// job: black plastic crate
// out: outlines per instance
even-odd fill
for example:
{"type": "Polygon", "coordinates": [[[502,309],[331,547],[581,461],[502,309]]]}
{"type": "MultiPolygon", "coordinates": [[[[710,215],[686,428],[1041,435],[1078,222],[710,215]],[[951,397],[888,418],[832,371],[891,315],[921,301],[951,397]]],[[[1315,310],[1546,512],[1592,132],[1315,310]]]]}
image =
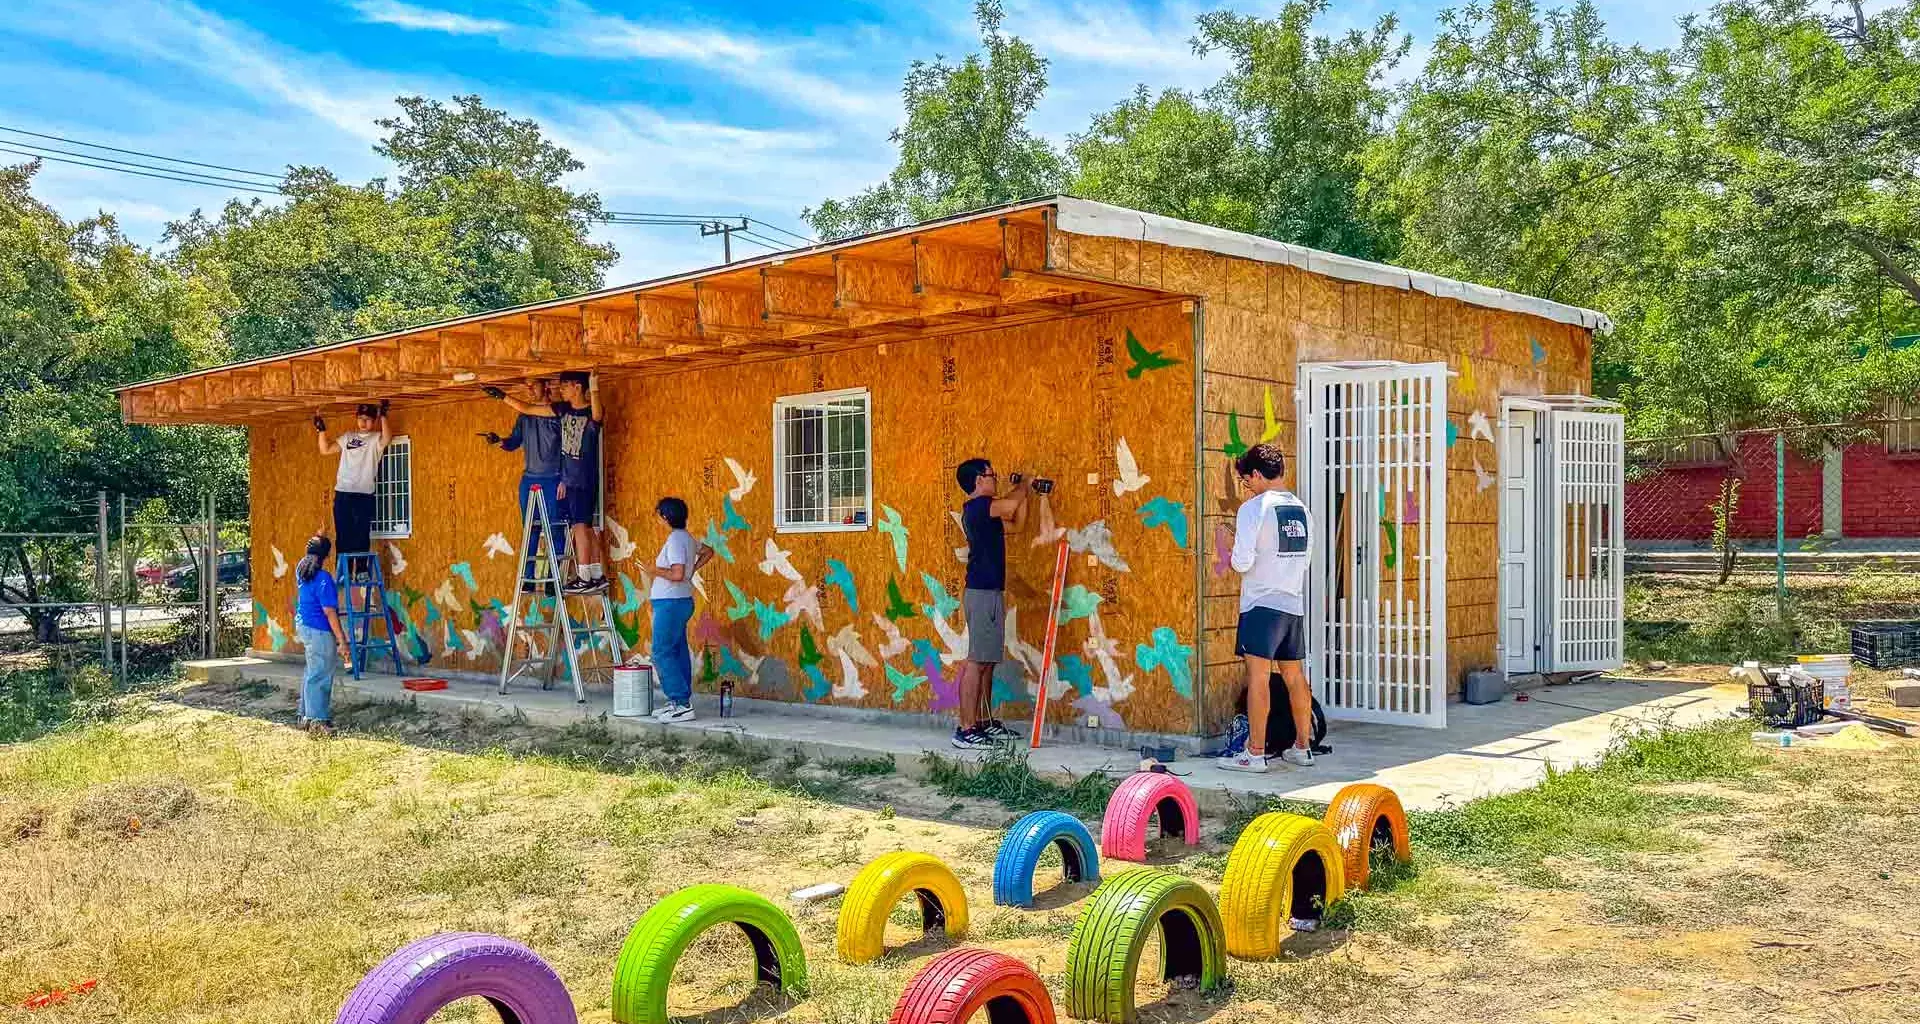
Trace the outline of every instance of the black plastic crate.
{"type": "Polygon", "coordinates": [[[1818,722],[1823,715],[1824,701],[1824,684],[1815,678],[1799,683],[1771,678],[1765,683],[1748,683],[1749,713],[1769,727],[1782,728],[1796,728],[1818,722]]]}
{"type": "Polygon", "coordinates": [[[1874,668],[1893,668],[1920,662],[1920,622],[1875,622],[1854,624],[1850,631],[1850,650],[1854,659],[1874,668]]]}

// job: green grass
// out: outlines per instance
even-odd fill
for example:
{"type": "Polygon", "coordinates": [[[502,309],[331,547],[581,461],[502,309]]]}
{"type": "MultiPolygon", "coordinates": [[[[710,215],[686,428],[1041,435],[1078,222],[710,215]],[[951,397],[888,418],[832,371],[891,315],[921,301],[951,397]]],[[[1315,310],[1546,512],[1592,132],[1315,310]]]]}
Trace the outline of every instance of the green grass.
{"type": "Polygon", "coordinates": [[[891,775],[897,770],[894,759],[890,754],[868,758],[855,758],[823,761],[821,766],[847,779],[891,775]]]}
{"type": "Polygon", "coordinates": [[[1101,817],[1117,782],[1100,774],[1081,775],[1066,786],[1041,777],[1031,769],[1026,751],[1011,747],[996,748],[973,767],[932,753],[924,757],[928,783],[944,795],[995,800],[1012,811],[1059,810],[1087,818],[1101,817]]]}
{"type": "Polygon", "coordinates": [[[1846,651],[1850,621],[1912,618],[1912,610],[1920,601],[1920,576],[1873,565],[1831,575],[1797,574],[1787,577],[1787,607],[1778,609],[1770,560],[1765,571],[1752,571],[1762,563],[1751,558],[1724,585],[1713,575],[1643,573],[1630,576],[1626,584],[1626,657],[1632,661],[1662,660],[1678,664],[1723,664],[1752,659],[1775,660],[1796,653],[1846,651]]]}
{"type": "Polygon", "coordinates": [[[94,665],[63,673],[49,669],[31,669],[0,672],[0,743],[25,742],[67,727],[77,726],[109,717],[115,709],[112,702],[113,684],[112,679],[94,665]]]}

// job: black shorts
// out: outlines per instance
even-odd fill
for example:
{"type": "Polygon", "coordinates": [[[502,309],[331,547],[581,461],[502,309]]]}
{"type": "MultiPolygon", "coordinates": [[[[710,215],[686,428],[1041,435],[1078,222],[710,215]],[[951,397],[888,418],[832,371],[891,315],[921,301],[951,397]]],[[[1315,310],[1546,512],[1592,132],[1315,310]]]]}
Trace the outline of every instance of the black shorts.
{"type": "Polygon", "coordinates": [[[593,482],[581,483],[568,480],[565,484],[565,495],[561,502],[561,513],[568,524],[595,526],[598,509],[598,496],[597,487],[593,482]]]}
{"type": "Polygon", "coordinates": [[[1306,657],[1304,617],[1267,608],[1256,607],[1240,613],[1236,636],[1236,655],[1249,655],[1279,661],[1302,661],[1306,657]]]}

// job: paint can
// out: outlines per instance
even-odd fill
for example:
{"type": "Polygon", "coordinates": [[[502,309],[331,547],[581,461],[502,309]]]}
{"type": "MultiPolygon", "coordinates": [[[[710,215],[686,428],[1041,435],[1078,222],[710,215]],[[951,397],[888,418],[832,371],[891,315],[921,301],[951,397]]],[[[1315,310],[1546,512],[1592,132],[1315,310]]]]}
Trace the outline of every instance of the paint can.
{"type": "Polygon", "coordinates": [[[653,714],[653,670],[651,664],[644,662],[630,662],[613,668],[613,716],[618,717],[644,717],[653,714]]]}

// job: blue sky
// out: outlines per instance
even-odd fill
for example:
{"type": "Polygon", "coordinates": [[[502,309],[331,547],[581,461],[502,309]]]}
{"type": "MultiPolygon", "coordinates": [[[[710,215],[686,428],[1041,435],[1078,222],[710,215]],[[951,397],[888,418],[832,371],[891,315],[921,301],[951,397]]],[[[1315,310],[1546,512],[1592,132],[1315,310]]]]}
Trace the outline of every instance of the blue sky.
{"type": "MultiPolygon", "coordinates": [[[[277,171],[289,164],[323,164],[350,181],[390,171],[370,149],[396,95],[478,93],[490,103],[536,119],[588,165],[574,184],[598,191],[609,209],[747,215],[799,230],[798,211],[826,196],[849,194],[885,175],[893,157],[886,133],[900,120],[899,83],[913,59],[965,53],[976,41],[969,0],[917,0],[809,5],[751,0],[711,0],[700,5],[583,0],[489,3],[455,0],[23,0],[0,8],[0,125],[243,168],[277,171]]],[[[1077,0],[1048,4],[1008,1],[1008,27],[1052,60],[1050,92],[1036,119],[1036,128],[1060,141],[1136,85],[1199,87],[1218,77],[1218,62],[1196,59],[1187,44],[1197,12],[1220,6],[1268,14],[1278,3],[1128,5],[1077,0]]],[[[48,163],[35,191],[70,219],[110,210],[137,241],[157,243],[166,222],[227,201],[221,190],[48,163]]],[[[609,281],[626,281],[718,262],[717,243],[683,229],[606,225],[599,232],[623,253],[609,281]]],[[[1660,46],[1677,38],[1676,16],[1703,3],[1603,0],[1598,5],[1619,36],[1660,46]]],[[[1415,37],[1417,65],[1441,2],[1358,0],[1339,4],[1324,29],[1369,24],[1383,11],[1395,10],[1415,37]]]]}

